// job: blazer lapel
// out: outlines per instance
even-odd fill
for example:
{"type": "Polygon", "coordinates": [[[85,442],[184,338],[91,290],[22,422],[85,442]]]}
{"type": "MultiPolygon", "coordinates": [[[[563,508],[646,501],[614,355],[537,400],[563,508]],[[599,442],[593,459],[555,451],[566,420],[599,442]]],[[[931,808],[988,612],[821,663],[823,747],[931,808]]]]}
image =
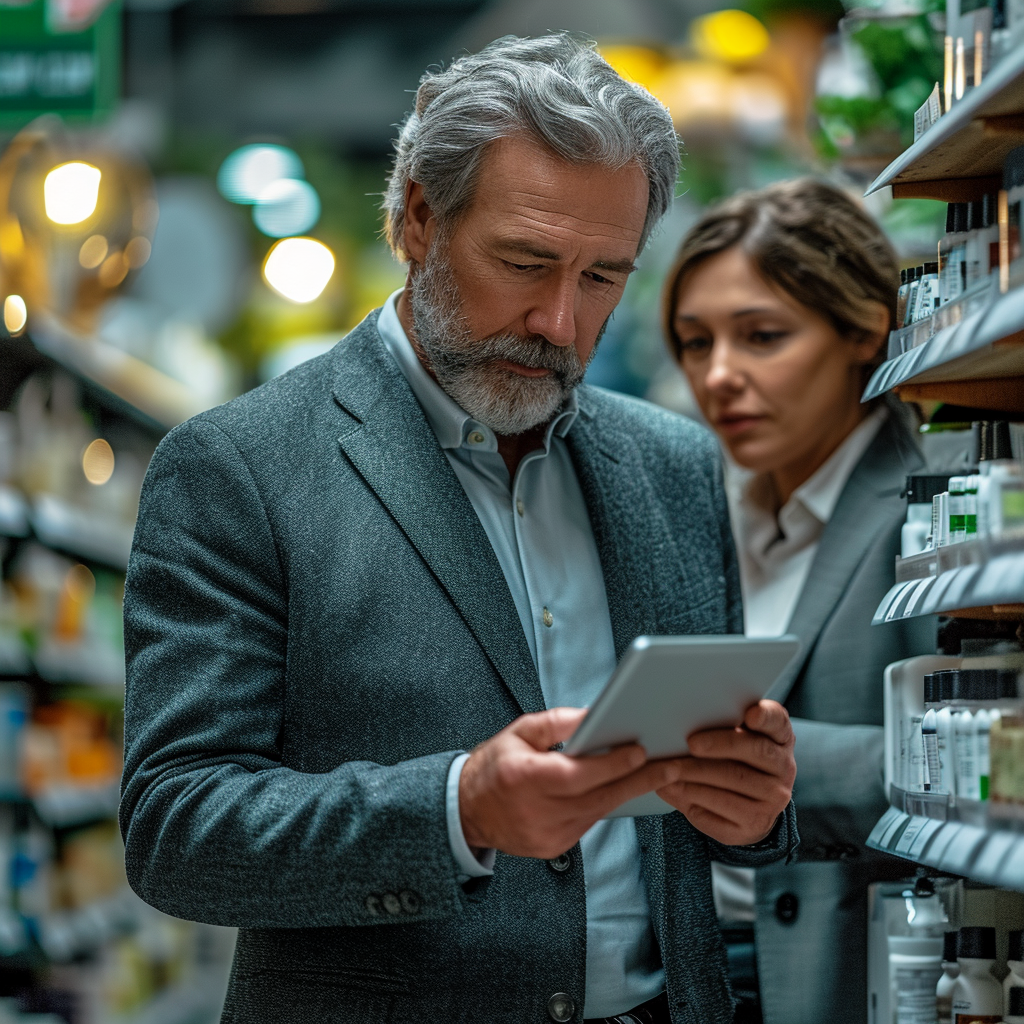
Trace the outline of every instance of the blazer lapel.
{"type": "Polygon", "coordinates": [[[441,449],[399,367],[384,348],[371,315],[337,347],[334,399],[346,414],[338,441],[343,452],[395,521],[451,599],[524,713],[544,709],[544,702],[536,670],[504,574],[469,499],[441,449]]]}
{"type": "Polygon", "coordinates": [[[826,525],[787,631],[801,640],[800,652],[774,686],[770,696],[781,702],[785,701],[813,651],[820,632],[832,614],[866,552],[875,539],[874,523],[878,520],[880,508],[889,511],[891,501],[899,496],[905,485],[905,475],[921,463],[920,456],[900,420],[899,411],[891,410],[889,416],[853,471],[843,490],[832,517],[826,525]]]}
{"type": "Polygon", "coordinates": [[[627,438],[620,438],[609,423],[602,423],[599,432],[587,406],[585,388],[579,392],[580,414],[566,437],[587,507],[602,567],[617,659],[621,658],[627,647],[637,636],[656,632],[658,603],[656,589],[658,574],[656,554],[663,547],[655,535],[657,524],[656,502],[645,501],[646,475],[627,438]],[[643,515],[636,514],[639,507],[649,511],[643,515]]]}

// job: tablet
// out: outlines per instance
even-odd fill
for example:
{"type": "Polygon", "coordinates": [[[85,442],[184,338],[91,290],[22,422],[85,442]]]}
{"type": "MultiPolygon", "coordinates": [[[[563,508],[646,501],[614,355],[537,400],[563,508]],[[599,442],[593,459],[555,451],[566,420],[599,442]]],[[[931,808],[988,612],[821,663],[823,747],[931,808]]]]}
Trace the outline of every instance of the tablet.
{"type": "MultiPolygon", "coordinates": [[[[564,752],[576,756],[600,752],[625,743],[640,742],[651,758],[675,757],[687,754],[686,736],[699,729],[739,724],[747,708],[771,693],[772,686],[800,648],[795,636],[759,639],[732,635],[718,636],[694,635],[690,636],[641,636],[631,643],[613,675],[572,737],[565,743],[564,752]]],[[[615,817],[665,813],[674,809],[653,792],[626,802],[608,816],[615,817]]]]}

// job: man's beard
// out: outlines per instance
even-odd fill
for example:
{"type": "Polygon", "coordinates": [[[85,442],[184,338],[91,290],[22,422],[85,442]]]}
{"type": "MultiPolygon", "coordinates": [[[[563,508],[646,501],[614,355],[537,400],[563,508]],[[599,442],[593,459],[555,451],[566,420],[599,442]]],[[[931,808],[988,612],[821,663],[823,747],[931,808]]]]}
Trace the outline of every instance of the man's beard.
{"type": "Polygon", "coordinates": [[[507,333],[474,340],[466,324],[463,306],[443,242],[436,242],[423,265],[412,274],[410,302],[416,339],[439,386],[471,417],[502,435],[517,435],[551,420],[574,389],[582,382],[586,370],[572,345],[556,346],[539,334],[525,337],[507,333]],[[496,365],[501,360],[550,371],[544,377],[527,377],[496,365]]]}

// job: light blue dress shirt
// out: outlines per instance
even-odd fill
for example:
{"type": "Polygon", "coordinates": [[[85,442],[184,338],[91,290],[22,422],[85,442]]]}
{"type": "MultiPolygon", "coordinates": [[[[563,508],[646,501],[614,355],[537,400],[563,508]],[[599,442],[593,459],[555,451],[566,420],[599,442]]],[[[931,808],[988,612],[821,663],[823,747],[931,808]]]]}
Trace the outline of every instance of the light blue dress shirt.
{"type": "MultiPolygon", "coordinates": [[[[397,316],[398,291],[389,298],[378,319],[378,332],[404,374],[442,448],[476,512],[495,553],[509,587],[537,670],[546,707],[591,705],[617,665],[603,575],[585,503],[565,439],[578,413],[575,393],[549,425],[542,447],[524,456],[511,482],[493,431],[466,414],[424,370],[397,316]]],[[[581,839],[587,906],[587,937],[585,1017],[603,1017],[621,1013],[663,992],[665,981],[641,873],[640,850],[632,817],[599,821],[581,839]]],[[[454,761],[447,780],[448,831],[454,858],[464,876],[481,876],[493,873],[494,851],[477,861],[463,837],[458,802],[459,776],[468,754],[454,761]]]]}

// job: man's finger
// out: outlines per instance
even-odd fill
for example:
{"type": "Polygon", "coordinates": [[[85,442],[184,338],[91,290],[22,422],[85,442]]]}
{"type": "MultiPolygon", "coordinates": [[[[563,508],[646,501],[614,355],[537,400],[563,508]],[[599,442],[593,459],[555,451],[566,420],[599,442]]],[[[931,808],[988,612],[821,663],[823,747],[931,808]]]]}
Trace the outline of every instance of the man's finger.
{"type": "Polygon", "coordinates": [[[763,772],[775,775],[787,775],[793,758],[791,749],[775,742],[765,735],[741,729],[707,730],[694,734],[688,741],[690,751],[695,759],[730,760],[741,762],[763,772]]]}
{"type": "Polygon", "coordinates": [[[739,793],[754,799],[767,799],[781,790],[786,783],[779,776],[764,772],[740,761],[697,758],[689,758],[684,760],[680,768],[680,782],[702,784],[739,793]]]}
{"type": "Polygon", "coordinates": [[[793,731],[789,716],[784,706],[775,701],[764,699],[747,709],[743,721],[747,728],[755,732],[765,734],[777,743],[786,744],[793,739],[793,731]]]}
{"type": "Polygon", "coordinates": [[[610,783],[587,795],[586,800],[588,813],[595,815],[595,819],[603,817],[629,800],[672,784],[679,778],[679,760],[666,760],[650,761],[629,776],[610,783]]]}
{"type": "Polygon", "coordinates": [[[560,707],[522,715],[509,725],[508,730],[538,750],[547,750],[572,736],[585,716],[588,709],[582,708],[560,707]]]}
{"type": "Polygon", "coordinates": [[[554,796],[581,796],[627,776],[643,766],[647,760],[645,750],[637,744],[627,744],[600,755],[571,756],[560,754],[550,754],[537,764],[538,778],[543,778],[550,794],[554,796]]]}

